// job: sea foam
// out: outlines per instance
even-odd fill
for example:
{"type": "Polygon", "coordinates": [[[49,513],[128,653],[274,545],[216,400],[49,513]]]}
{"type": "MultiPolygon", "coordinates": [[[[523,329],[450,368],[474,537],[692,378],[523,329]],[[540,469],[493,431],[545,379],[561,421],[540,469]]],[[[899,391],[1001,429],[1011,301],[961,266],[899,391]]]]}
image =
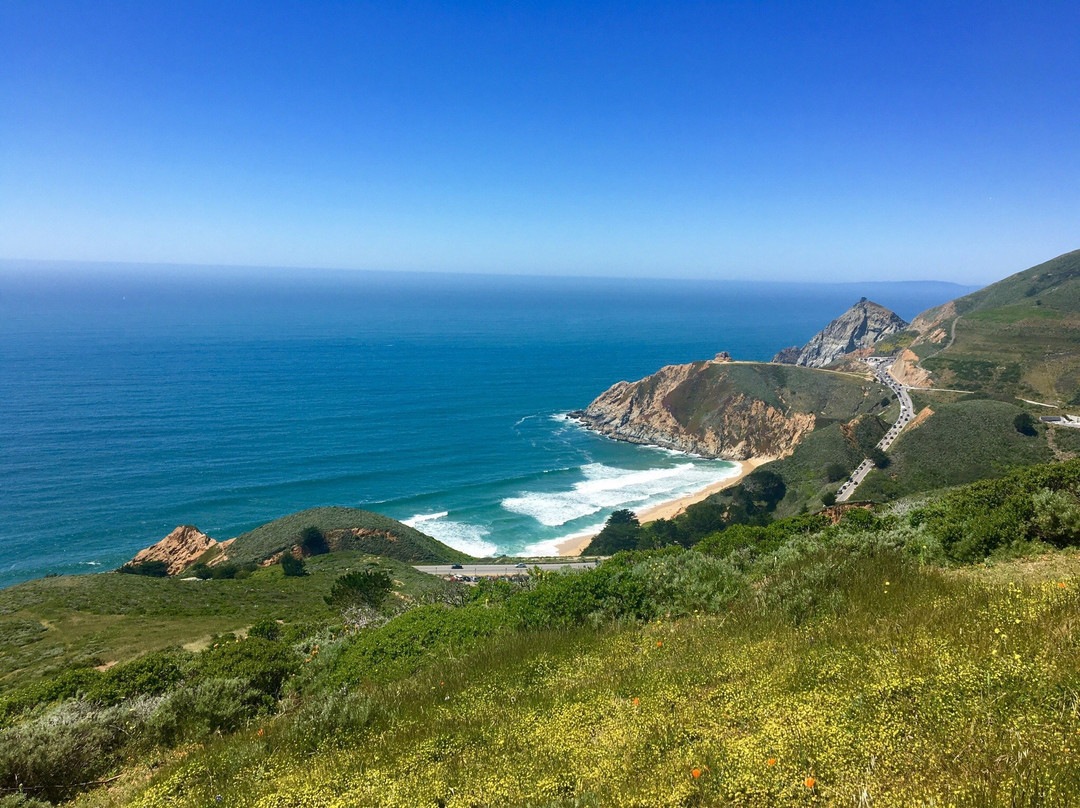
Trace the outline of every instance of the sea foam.
{"type": "Polygon", "coordinates": [[[421,526],[422,532],[451,547],[476,557],[495,556],[498,552],[497,546],[486,539],[490,532],[486,527],[445,519],[450,514],[446,511],[432,514],[419,514],[402,521],[402,523],[411,527],[421,526]]]}
{"type": "Polygon", "coordinates": [[[500,503],[505,510],[531,517],[544,526],[556,527],[611,509],[626,507],[640,509],[685,496],[737,473],[737,467],[711,463],[707,465],[684,463],[668,468],[630,470],[594,463],[581,467],[584,479],[573,484],[569,490],[522,492],[517,496],[505,498],[500,503]]]}

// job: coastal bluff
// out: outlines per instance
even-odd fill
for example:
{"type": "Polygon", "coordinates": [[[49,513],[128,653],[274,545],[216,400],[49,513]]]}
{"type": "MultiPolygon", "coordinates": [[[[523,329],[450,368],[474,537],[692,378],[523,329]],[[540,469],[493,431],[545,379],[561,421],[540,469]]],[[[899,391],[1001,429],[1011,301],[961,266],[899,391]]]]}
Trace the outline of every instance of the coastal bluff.
{"type": "Polygon", "coordinates": [[[637,382],[620,381],[596,398],[586,409],[573,412],[569,415],[591,430],[627,442],[657,446],[725,460],[776,459],[788,456],[809,432],[826,424],[848,421],[881,408],[886,390],[874,381],[852,374],[825,373],[807,368],[766,363],[711,360],[666,367],[637,382]]]}

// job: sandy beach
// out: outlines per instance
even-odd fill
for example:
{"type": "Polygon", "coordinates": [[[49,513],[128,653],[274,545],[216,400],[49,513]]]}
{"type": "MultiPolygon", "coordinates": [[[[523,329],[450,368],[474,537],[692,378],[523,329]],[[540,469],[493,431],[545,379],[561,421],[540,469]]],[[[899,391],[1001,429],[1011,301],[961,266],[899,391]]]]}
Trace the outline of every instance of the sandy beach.
{"type": "MultiPolygon", "coordinates": [[[[653,506],[635,512],[642,523],[659,519],[670,519],[680,514],[689,506],[705,499],[712,494],[736,484],[768,459],[752,458],[744,461],[731,461],[739,463],[740,467],[737,474],[717,482],[689,495],[653,506]]],[[[595,533],[566,539],[556,545],[561,557],[580,555],[583,550],[591,541],[595,533]]]]}

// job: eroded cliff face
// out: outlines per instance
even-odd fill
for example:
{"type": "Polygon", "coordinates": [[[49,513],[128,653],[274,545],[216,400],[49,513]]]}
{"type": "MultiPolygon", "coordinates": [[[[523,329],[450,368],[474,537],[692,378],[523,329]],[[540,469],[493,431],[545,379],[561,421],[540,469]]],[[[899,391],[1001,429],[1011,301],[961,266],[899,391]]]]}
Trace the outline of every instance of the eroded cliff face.
{"type": "Polygon", "coordinates": [[[176,575],[192,564],[210,548],[219,545],[217,541],[204,534],[192,525],[183,525],[177,527],[165,538],[153,545],[140,551],[132,560],[131,564],[139,564],[149,561],[164,561],[168,566],[167,570],[169,575],[176,575]]]}
{"type": "Polygon", "coordinates": [[[869,349],[883,338],[906,329],[909,325],[892,311],[864,298],[857,303],[841,316],[831,322],[796,353],[796,348],[787,348],[777,354],[772,361],[818,368],[826,367],[846,355],[864,349],[869,349]]]}
{"type": "Polygon", "coordinates": [[[708,412],[677,416],[673,404],[712,362],[698,362],[693,364],[668,366],[641,381],[617,383],[591,403],[588,408],[572,415],[589,428],[606,435],[633,443],[655,445],[720,459],[741,460],[752,458],[775,459],[790,454],[806,434],[814,429],[816,419],[813,413],[787,412],[738,390],[724,390],[722,381],[717,385],[718,397],[709,403],[708,412]]]}

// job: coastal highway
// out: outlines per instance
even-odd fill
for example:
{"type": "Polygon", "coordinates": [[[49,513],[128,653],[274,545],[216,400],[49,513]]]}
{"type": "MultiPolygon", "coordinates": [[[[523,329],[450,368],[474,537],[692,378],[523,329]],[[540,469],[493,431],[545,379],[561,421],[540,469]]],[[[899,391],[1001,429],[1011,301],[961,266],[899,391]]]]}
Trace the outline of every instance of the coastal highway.
{"type": "MultiPolygon", "coordinates": [[[[869,366],[878,380],[889,388],[896,394],[901,406],[900,412],[897,420],[876,446],[885,452],[892,444],[900,433],[914,417],[914,410],[907,386],[898,381],[891,373],[891,368],[898,357],[872,357],[862,360],[869,366]]],[[[838,490],[836,502],[846,502],[866,476],[874,467],[873,461],[866,457],[838,490]]]]}
{"type": "Polygon", "coordinates": [[[491,577],[528,574],[534,566],[546,571],[553,570],[561,570],[566,568],[581,569],[595,567],[596,561],[569,561],[565,562],[546,562],[534,564],[526,562],[526,567],[518,567],[514,564],[504,564],[500,563],[492,564],[462,564],[460,569],[455,569],[450,565],[413,565],[418,571],[439,576],[459,575],[491,577]]]}

